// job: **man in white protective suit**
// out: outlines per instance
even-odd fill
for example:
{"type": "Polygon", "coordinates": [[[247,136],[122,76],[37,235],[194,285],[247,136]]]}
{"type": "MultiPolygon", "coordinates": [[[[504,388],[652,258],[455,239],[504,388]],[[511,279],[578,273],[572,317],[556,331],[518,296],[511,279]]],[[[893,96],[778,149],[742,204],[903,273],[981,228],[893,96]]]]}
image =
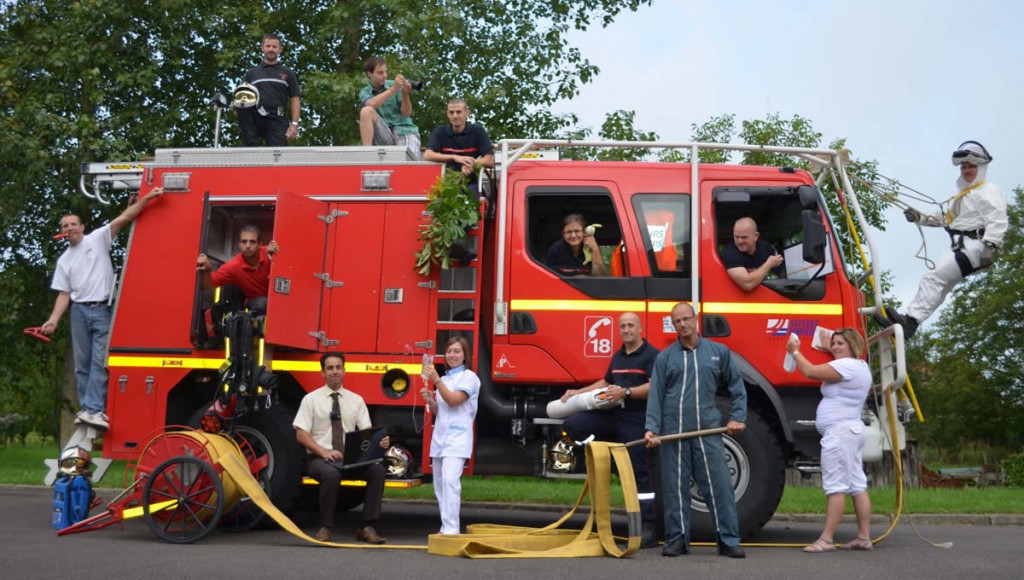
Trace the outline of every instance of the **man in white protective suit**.
{"type": "Polygon", "coordinates": [[[937,309],[954,286],[967,276],[991,266],[995,259],[1008,226],[1007,203],[1003,192],[999,186],[986,180],[987,167],[993,158],[981,144],[975,141],[965,141],[952,155],[952,164],[960,167],[960,176],[957,180],[958,193],[944,203],[945,213],[930,214],[908,207],[904,212],[908,221],[931,227],[944,227],[950,235],[952,253],[945,256],[922,279],[916,294],[903,315],[890,307],[886,309],[887,319],[878,320],[886,326],[896,323],[903,326],[906,338],[910,338],[921,324],[937,309]]]}

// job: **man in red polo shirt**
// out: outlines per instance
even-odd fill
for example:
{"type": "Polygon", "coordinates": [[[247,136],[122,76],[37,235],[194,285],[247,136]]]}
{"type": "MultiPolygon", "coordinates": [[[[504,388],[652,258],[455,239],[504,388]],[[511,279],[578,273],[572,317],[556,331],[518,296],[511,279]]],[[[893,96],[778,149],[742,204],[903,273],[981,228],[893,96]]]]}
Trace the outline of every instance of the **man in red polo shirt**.
{"type": "Polygon", "coordinates": [[[238,286],[246,298],[246,304],[249,310],[262,312],[266,311],[271,259],[280,250],[275,240],[264,246],[260,246],[261,231],[257,226],[250,224],[240,228],[238,241],[240,252],[233,258],[212,273],[209,259],[204,253],[198,256],[197,267],[202,273],[203,290],[228,285],[238,286]]]}

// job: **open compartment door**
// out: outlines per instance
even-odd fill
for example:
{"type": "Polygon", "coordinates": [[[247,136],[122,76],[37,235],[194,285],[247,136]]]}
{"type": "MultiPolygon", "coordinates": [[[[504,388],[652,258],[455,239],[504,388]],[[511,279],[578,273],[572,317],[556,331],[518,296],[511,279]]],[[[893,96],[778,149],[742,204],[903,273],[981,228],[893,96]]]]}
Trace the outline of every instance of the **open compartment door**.
{"type": "Polygon", "coordinates": [[[324,285],[330,281],[325,279],[325,255],[328,224],[327,204],[288,192],[279,195],[277,200],[273,238],[279,244],[280,252],[274,257],[271,265],[265,338],[268,343],[315,351],[319,349],[322,335],[320,325],[324,285]]]}

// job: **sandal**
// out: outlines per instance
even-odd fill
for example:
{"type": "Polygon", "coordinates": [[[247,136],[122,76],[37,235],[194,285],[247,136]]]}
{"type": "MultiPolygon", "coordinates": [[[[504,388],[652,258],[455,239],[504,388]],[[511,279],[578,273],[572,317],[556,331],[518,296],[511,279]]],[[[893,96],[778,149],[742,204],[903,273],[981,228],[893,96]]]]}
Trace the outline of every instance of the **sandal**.
{"type": "Polygon", "coordinates": [[[803,548],[803,551],[809,553],[817,553],[832,552],[836,549],[833,542],[820,537],[815,542],[803,548]]]}
{"type": "Polygon", "coordinates": [[[856,537],[856,538],[847,543],[840,546],[840,549],[845,550],[868,551],[873,550],[873,544],[870,538],[866,538],[856,537]]]}

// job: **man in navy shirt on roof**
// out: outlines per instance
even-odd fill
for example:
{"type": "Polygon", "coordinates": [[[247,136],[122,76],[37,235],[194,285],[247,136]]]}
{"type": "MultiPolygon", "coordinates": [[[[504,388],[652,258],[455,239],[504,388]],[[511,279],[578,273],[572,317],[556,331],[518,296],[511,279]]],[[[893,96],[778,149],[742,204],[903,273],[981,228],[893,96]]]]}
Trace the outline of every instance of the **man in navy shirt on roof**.
{"type": "Polygon", "coordinates": [[[259,99],[254,107],[235,109],[238,116],[239,127],[246,147],[259,146],[261,138],[265,140],[267,146],[286,146],[288,142],[297,136],[300,113],[300,91],[296,76],[292,71],[280,63],[279,59],[282,49],[281,39],[278,35],[271,33],[264,36],[261,47],[264,58],[263,62],[249,71],[244,80],[259,90],[259,99]]]}
{"type": "Polygon", "coordinates": [[[449,101],[446,112],[449,124],[438,126],[431,134],[424,156],[425,160],[446,164],[447,169],[459,171],[470,177],[470,189],[476,193],[476,181],[473,177],[478,167],[492,168],[494,164],[493,149],[486,130],[480,125],[467,122],[470,110],[465,100],[457,98],[449,101]]]}

